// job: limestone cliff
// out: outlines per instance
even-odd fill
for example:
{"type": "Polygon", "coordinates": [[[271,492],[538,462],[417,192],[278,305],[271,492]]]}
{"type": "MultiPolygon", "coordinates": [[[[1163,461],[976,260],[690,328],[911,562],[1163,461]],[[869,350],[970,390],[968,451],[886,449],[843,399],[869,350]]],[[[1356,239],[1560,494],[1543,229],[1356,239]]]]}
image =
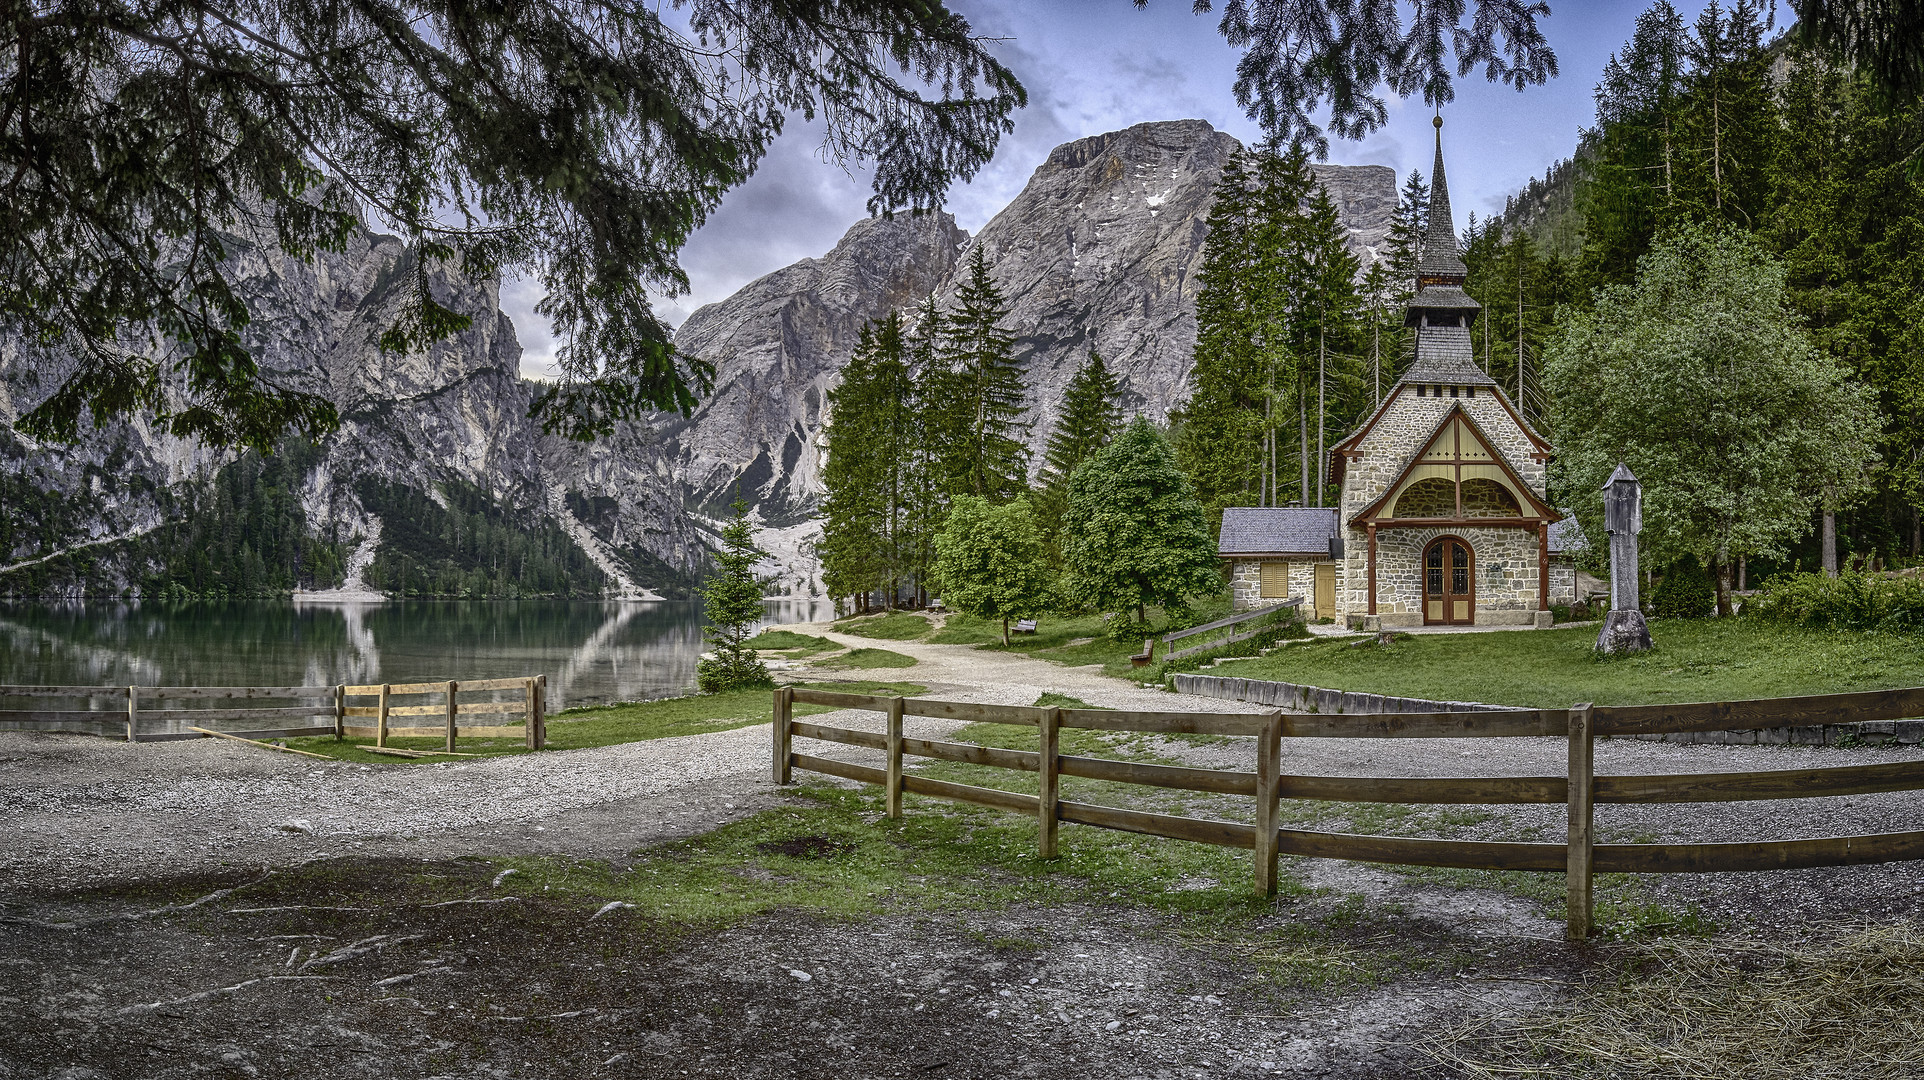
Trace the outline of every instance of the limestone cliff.
{"type": "MultiPolygon", "coordinates": [[[[384,355],[373,341],[391,320],[413,255],[400,240],[368,232],[310,265],[261,246],[244,247],[231,263],[235,282],[258,314],[247,340],[267,369],[338,402],[344,421],[301,486],[307,526],[350,547],[366,538],[348,568],[367,567],[374,546],[397,544],[356,493],[368,478],[430,492],[452,482],[485,492],[534,528],[558,525],[608,577],[608,589],[633,595],[700,570],[719,517],[738,494],[749,502],[782,566],[777,591],[806,595],[817,576],[808,549],[816,528],[825,401],[866,322],[934,295],[948,301],[970,248],[981,244],[1012,310],[1008,321],[1030,386],[1031,444],[1039,449],[1057,415],[1065,383],[1092,345],[1119,371],[1130,409],[1159,419],[1185,397],[1194,333],[1194,285],[1213,186],[1237,142],[1199,119],[1146,124],[1065,144],[1050,154],[1015,200],[972,238],[946,213],[858,221],[830,253],[773,272],[691,315],[677,332],[678,346],[717,365],[715,388],[692,417],[656,416],[589,447],[543,436],[526,414],[537,386],[518,375],[519,346],[494,282],[469,280],[442,266],[430,271],[436,298],[475,319],[470,329],[417,355],[384,355]]],[[[0,481],[61,494],[56,521],[26,521],[23,507],[0,509],[0,568],[88,544],[109,552],[114,538],[163,527],[184,505],[172,493],[206,481],[232,457],[176,442],[138,419],[101,429],[76,448],[36,447],[0,423],[0,481]]],[[[1370,259],[1385,237],[1397,182],[1390,168],[1316,166],[1317,175],[1336,201],[1359,255],[1370,259]]],[[[0,341],[0,421],[11,421],[54,387],[58,362],[0,341]]]]}
{"type": "MultiPolygon", "coordinates": [[[[668,470],[682,480],[692,502],[714,508],[739,488],[770,523],[789,527],[779,539],[794,549],[821,494],[819,475],[823,393],[835,384],[863,320],[915,305],[932,290],[946,304],[960,280],[965,255],[981,244],[1010,308],[1009,327],[1030,388],[1030,443],[1038,452],[1057,417],[1066,383],[1093,345],[1119,373],[1129,409],[1161,420],[1186,397],[1195,330],[1194,288],[1214,185],[1238,142],[1200,119],[1146,124],[1061,145],[1037,169],[1020,195],[971,239],[947,217],[858,223],[832,253],[761,277],[727,299],[694,312],[678,331],[678,346],[718,364],[717,392],[692,420],[662,425],[668,470]]],[[[1395,172],[1385,166],[1315,166],[1314,171],[1339,208],[1354,250],[1367,266],[1385,240],[1397,197],[1395,172]]],[[[790,587],[802,588],[802,574],[790,574],[790,587]]]]}

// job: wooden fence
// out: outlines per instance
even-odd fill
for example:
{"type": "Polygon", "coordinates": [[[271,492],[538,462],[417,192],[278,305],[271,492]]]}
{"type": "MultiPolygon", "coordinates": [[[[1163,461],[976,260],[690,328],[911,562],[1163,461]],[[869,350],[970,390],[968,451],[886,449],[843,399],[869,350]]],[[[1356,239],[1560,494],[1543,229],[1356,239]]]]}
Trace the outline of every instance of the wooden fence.
{"type": "Polygon", "coordinates": [[[371,737],[383,748],[390,737],[444,737],[446,750],[453,751],[458,737],[522,737],[530,750],[545,745],[545,676],[480,680],[385,684],[282,687],[42,686],[0,685],[0,701],[25,699],[30,708],[0,709],[0,730],[46,730],[94,734],[123,733],[130,743],[227,736],[254,739],[324,735],[371,737]],[[518,727],[499,722],[511,715],[523,719],[518,727]],[[480,724],[468,722],[469,718],[487,718],[480,724]],[[213,726],[239,723],[238,729],[213,726]]]}
{"type": "Polygon", "coordinates": [[[1269,606],[1248,611],[1198,626],[1165,634],[1162,638],[1165,648],[1165,660],[1176,660],[1253,638],[1274,628],[1272,617],[1279,615],[1292,619],[1298,615],[1303,598],[1299,596],[1269,606]],[[1213,635],[1199,643],[1193,643],[1179,650],[1172,649],[1176,641],[1205,634],[1213,635]],[[1229,630],[1225,636],[1213,636],[1214,631],[1229,630]]]}
{"type": "Polygon", "coordinates": [[[1595,775],[1594,740],[1601,736],[1759,728],[1924,716],[1924,688],[1758,701],[1498,712],[1361,714],[1228,714],[1136,712],[987,705],[824,692],[786,686],[774,692],[774,780],[786,785],[795,767],[885,787],[888,815],[899,816],[904,791],[1037,815],[1042,857],[1054,857],[1059,821],[1252,850],[1257,884],[1266,895],[1275,892],[1279,854],[1411,865],[1565,873],[1567,881],[1567,935],[1581,941],[1592,932],[1592,874],[1724,872],[1864,864],[1924,858],[1924,831],[1736,843],[1672,844],[1596,844],[1592,825],[1594,805],[1723,802],[1924,790],[1924,760],[1811,769],[1670,775],[1595,775]],[[1529,736],[1566,738],[1569,768],[1565,776],[1388,778],[1285,775],[1280,771],[1284,738],[1491,738],[1529,736]],[[1463,841],[1332,833],[1278,828],[1281,798],[1408,804],[1568,804],[1566,843],[1463,841]],[[1152,765],[1059,754],[1058,732],[1062,729],[1245,736],[1257,739],[1257,769],[1246,772],[1152,765]],[[1254,825],[1101,806],[1059,798],[1060,776],[1255,798],[1254,825]],[[904,736],[905,715],[1038,727],[1040,752],[1018,751],[904,736]],[[1039,773],[1040,795],[1022,794],[903,773],[905,755],[1039,773]],[[885,733],[832,727],[793,720],[794,702],[885,712],[885,733]],[[881,769],[793,751],[796,736],[885,751],[887,765],[881,769]]]}

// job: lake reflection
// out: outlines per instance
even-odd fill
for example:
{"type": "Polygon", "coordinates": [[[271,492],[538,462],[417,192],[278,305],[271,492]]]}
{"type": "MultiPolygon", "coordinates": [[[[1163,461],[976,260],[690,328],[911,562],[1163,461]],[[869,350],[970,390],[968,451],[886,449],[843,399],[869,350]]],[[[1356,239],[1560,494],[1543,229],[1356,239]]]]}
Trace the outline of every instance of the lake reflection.
{"type": "MultiPolygon", "coordinates": [[[[702,642],[700,604],[556,601],[400,601],[367,605],[302,605],[270,601],[178,603],[94,602],[0,605],[0,684],[239,686],[433,681],[548,675],[550,709],[673,696],[692,691],[702,642]]],[[[828,601],[770,601],[769,623],[832,617],[828,601]]]]}

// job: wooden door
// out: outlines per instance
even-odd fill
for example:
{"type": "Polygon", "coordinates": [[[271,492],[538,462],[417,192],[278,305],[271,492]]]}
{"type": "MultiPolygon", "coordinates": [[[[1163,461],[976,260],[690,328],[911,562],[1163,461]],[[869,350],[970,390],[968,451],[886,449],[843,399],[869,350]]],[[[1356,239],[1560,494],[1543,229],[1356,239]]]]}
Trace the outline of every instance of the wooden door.
{"type": "Polygon", "coordinates": [[[1319,618],[1335,616],[1335,564],[1328,562],[1315,563],[1314,572],[1314,617],[1319,618]]]}
{"type": "Polygon", "coordinates": [[[1442,537],[1432,542],[1425,550],[1423,562],[1424,620],[1425,624],[1468,625],[1474,622],[1474,554],[1466,542],[1456,537],[1442,537]]]}

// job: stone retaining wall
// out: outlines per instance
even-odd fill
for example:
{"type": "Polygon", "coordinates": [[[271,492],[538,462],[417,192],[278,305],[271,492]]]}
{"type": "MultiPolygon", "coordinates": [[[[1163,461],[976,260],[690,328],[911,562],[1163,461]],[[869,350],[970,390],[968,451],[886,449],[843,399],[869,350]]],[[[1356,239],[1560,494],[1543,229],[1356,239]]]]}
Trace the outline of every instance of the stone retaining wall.
{"type": "MultiPolygon", "coordinates": [[[[1286,682],[1179,673],[1171,675],[1176,691],[1199,696],[1264,704],[1299,713],[1513,712],[1511,707],[1472,702],[1441,701],[1350,692],[1286,682]]],[[[1924,719],[1725,731],[1695,732],[1657,735],[1617,736],[1648,741],[1737,745],[1916,745],[1924,742],[1924,719]]]]}

